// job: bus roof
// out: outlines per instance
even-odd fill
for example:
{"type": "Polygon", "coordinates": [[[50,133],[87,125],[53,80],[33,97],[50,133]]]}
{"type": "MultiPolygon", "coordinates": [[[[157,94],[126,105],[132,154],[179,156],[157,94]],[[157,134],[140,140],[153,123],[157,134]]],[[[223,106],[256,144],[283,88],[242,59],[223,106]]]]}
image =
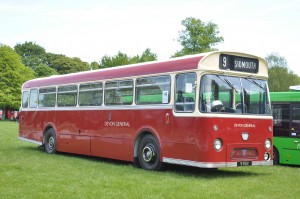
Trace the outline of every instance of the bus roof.
{"type": "MultiPolygon", "coordinates": [[[[62,75],[56,75],[48,77],[43,78],[39,78],[27,81],[23,84],[22,88],[29,88],[45,86],[51,86],[64,84],[68,84],[80,82],[88,82],[119,78],[123,78],[137,76],[156,74],[160,74],[179,71],[183,71],[199,69],[205,70],[216,71],[220,71],[219,66],[220,63],[219,60],[221,54],[225,54],[250,58],[258,60],[259,64],[259,68],[256,74],[250,74],[262,77],[267,78],[268,69],[267,62],[262,58],[255,56],[247,54],[234,52],[224,51],[216,51],[214,52],[210,52],[170,59],[165,61],[155,61],[116,67],[94,70],[62,75]]],[[[224,73],[231,72],[235,73],[241,71],[231,71],[225,70],[224,73]]],[[[249,73],[243,73],[249,76],[249,73]]]]}
{"type": "Polygon", "coordinates": [[[300,91],[300,85],[293,85],[295,86],[291,86],[290,85],[289,90],[294,91],[300,91]]]}
{"type": "Polygon", "coordinates": [[[300,92],[296,92],[290,91],[292,92],[270,92],[270,98],[272,103],[275,102],[299,102],[300,100],[300,92]]]}

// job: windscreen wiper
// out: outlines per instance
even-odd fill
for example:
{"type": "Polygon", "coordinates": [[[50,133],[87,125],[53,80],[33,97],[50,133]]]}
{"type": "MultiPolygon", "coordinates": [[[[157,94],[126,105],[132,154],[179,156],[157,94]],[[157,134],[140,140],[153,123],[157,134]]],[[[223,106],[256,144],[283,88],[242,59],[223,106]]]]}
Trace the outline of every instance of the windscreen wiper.
{"type": "Polygon", "coordinates": [[[229,86],[230,87],[235,90],[236,93],[239,93],[235,87],[230,80],[225,77],[224,78],[225,81],[229,86]]]}
{"type": "Polygon", "coordinates": [[[264,87],[259,83],[253,79],[247,79],[247,78],[245,79],[253,83],[260,88],[264,90],[264,87]]]}

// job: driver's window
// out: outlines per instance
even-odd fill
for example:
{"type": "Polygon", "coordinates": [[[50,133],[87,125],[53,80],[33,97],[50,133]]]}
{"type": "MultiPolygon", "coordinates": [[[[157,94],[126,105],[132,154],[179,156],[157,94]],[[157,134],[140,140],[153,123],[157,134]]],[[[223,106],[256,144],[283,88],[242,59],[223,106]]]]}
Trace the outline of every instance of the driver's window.
{"type": "Polygon", "coordinates": [[[194,112],[195,108],[196,84],[195,85],[196,78],[196,74],[194,73],[186,73],[182,74],[178,74],[176,77],[176,83],[175,102],[175,111],[178,112],[194,112]]]}

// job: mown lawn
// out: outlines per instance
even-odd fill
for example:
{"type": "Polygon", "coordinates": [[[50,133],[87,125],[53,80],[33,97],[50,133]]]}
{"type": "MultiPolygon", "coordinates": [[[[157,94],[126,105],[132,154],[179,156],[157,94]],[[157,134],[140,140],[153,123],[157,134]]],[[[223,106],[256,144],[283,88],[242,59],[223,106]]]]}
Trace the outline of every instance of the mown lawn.
{"type": "Polygon", "coordinates": [[[278,166],[263,166],[231,168],[212,170],[194,168],[168,165],[164,171],[160,172],[152,172],[135,168],[129,163],[99,158],[66,154],[47,155],[36,145],[17,140],[18,132],[18,124],[14,122],[0,121],[0,198],[78,198],[181,198],[289,198],[300,198],[300,167],[278,166]]]}

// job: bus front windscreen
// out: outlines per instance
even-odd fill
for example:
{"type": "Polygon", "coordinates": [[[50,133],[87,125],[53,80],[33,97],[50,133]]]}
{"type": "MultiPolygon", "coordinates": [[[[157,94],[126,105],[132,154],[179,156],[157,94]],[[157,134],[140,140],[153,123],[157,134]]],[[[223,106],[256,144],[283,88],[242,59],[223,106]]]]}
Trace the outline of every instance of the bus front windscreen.
{"type": "Polygon", "coordinates": [[[268,89],[266,80],[262,80],[251,78],[242,77],[238,77],[219,75],[203,75],[201,79],[200,86],[200,111],[204,113],[212,113],[210,112],[219,113],[248,114],[265,115],[271,115],[271,110],[268,89]]]}

